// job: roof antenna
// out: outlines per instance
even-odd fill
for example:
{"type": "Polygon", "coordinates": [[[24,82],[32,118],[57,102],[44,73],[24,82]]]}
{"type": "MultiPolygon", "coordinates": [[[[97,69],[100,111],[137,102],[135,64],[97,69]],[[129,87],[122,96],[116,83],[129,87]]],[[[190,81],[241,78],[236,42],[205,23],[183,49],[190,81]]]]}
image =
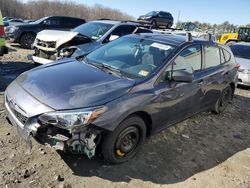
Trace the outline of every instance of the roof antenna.
{"type": "Polygon", "coordinates": [[[208,33],[208,39],[211,43],[213,41],[212,38],[212,34],[210,33],[208,33]]]}
{"type": "Polygon", "coordinates": [[[190,32],[187,32],[186,35],[186,42],[190,42],[194,40],[193,39],[192,36],[190,32]]]}

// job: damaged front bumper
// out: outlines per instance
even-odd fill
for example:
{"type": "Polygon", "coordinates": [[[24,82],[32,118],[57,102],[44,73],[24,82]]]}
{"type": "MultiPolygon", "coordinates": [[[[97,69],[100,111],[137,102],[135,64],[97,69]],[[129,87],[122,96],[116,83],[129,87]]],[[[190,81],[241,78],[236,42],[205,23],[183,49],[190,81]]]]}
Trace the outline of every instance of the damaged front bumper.
{"type": "Polygon", "coordinates": [[[35,138],[39,143],[50,146],[55,149],[78,154],[86,154],[90,159],[95,155],[95,151],[96,147],[99,143],[100,139],[100,130],[92,125],[76,129],[68,130],[51,125],[46,125],[39,121],[38,116],[30,116],[26,114],[24,110],[17,105],[14,100],[5,94],[5,100],[4,104],[5,108],[6,116],[10,123],[16,127],[20,135],[26,142],[29,146],[31,150],[32,144],[31,139],[35,138]]]}
{"type": "Polygon", "coordinates": [[[28,60],[30,60],[36,63],[41,64],[47,64],[53,62],[53,60],[51,60],[43,58],[33,55],[29,54],[30,55],[27,55],[28,60]]]}

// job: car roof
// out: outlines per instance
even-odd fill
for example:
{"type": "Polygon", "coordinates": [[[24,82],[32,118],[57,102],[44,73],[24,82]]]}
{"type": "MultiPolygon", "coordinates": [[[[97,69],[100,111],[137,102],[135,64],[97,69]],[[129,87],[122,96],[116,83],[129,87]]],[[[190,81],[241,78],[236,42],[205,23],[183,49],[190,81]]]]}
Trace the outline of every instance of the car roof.
{"type": "MultiPolygon", "coordinates": [[[[143,38],[158,42],[163,43],[165,43],[174,46],[178,46],[186,42],[186,36],[170,34],[165,34],[147,33],[142,33],[138,34],[134,34],[134,36],[136,36],[140,38],[143,38]]],[[[205,40],[206,39],[201,39],[193,38],[192,43],[198,43],[207,44],[211,44],[211,41],[205,40]]]]}
{"type": "Polygon", "coordinates": [[[113,20],[104,19],[102,20],[93,20],[93,22],[97,22],[111,24],[113,25],[122,24],[137,25],[141,25],[139,23],[131,21],[127,21],[113,20]]]}
{"type": "Polygon", "coordinates": [[[240,43],[236,43],[231,46],[250,46],[250,43],[248,42],[238,42],[240,43]]]}

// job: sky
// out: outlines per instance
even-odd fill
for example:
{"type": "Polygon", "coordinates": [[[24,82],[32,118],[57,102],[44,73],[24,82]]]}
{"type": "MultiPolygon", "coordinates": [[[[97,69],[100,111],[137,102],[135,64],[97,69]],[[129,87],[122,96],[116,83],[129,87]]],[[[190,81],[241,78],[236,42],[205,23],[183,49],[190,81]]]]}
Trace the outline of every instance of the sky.
{"type": "MultiPolygon", "coordinates": [[[[250,23],[250,0],[66,0],[69,1],[74,1],[78,3],[82,3],[88,5],[100,4],[111,8],[115,8],[127,13],[132,16],[136,18],[140,15],[145,14],[153,10],[161,10],[169,12],[172,14],[176,22],[178,18],[178,13],[180,10],[180,21],[195,21],[206,22],[214,24],[214,23],[219,24],[225,21],[228,21],[236,25],[245,25],[250,23]]],[[[26,0],[22,0],[25,2],[26,0]]]]}
{"type": "Polygon", "coordinates": [[[73,0],[79,3],[83,3],[89,5],[100,4],[112,8],[116,8],[133,16],[136,18],[140,15],[145,14],[153,10],[161,10],[166,11],[171,13],[177,22],[178,14],[180,10],[180,21],[195,21],[197,20],[202,22],[215,23],[217,24],[222,22],[227,21],[236,25],[244,25],[250,23],[250,0],[73,0]]]}

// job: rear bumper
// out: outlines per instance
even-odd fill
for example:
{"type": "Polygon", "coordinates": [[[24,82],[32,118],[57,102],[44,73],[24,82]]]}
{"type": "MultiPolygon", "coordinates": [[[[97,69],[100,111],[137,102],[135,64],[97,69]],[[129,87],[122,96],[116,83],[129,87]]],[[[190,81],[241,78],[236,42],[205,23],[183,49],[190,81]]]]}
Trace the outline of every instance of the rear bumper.
{"type": "Polygon", "coordinates": [[[36,63],[43,64],[47,64],[52,62],[54,61],[43,58],[35,56],[30,54],[30,55],[27,56],[28,60],[30,60],[36,63]]]}

